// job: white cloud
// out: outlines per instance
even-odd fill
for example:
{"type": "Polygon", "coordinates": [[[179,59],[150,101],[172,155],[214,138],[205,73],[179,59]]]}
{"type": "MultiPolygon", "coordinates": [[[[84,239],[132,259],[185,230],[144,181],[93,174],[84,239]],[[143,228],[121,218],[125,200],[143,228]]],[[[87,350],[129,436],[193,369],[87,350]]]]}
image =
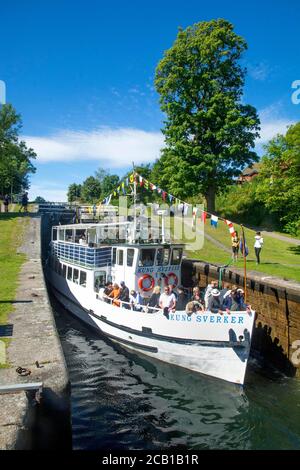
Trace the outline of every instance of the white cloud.
{"type": "Polygon", "coordinates": [[[289,125],[295,124],[295,121],[284,117],[282,109],[283,107],[281,102],[277,102],[265,108],[258,112],[261,121],[261,125],[260,138],[256,142],[257,145],[260,146],[267,143],[267,142],[278,134],[285,134],[289,125]]]}
{"type": "Polygon", "coordinates": [[[63,130],[47,137],[23,136],[26,143],[36,151],[38,162],[42,163],[51,162],[66,162],[92,160],[98,161],[103,167],[110,168],[122,168],[130,165],[132,161],[137,164],[152,162],[157,158],[164,143],[163,135],[159,132],[148,132],[140,129],[128,128],[117,128],[101,127],[90,132],[84,131],[79,131],[63,130]]]}
{"type": "Polygon", "coordinates": [[[270,67],[265,63],[264,62],[260,62],[260,63],[254,65],[249,63],[248,68],[248,72],[251,77],[255,80],[261,81],[265,81],[269,75],[271,71],[270,67]]]}

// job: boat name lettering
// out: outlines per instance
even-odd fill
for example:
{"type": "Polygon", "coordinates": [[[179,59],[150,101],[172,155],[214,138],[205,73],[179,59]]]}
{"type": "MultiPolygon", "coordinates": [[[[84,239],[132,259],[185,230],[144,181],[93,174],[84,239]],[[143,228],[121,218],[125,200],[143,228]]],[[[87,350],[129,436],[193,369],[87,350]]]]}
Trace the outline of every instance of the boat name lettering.
{"type": "Polygon", "coordinates": [[[195,321],[201,323],[222,323],[243,324],[244,322],[244,317],[242,316],[231,316],[233,315],[228,316],[218,315],[219,316],[197,315],[192,315],[172,313],[170,314],[169,315],[169,320],[176,321],[186,322],[190,322],[195,321]]]}
{"type": "Polygon", "coordinates": [[[140,267],[137,269],[137,273],[151,273],[158,272],[158,273],[178,271],[179,270],[179,266],[175,266],[177,265],[173,266],[164,266],[146,267],[140,267]]]}

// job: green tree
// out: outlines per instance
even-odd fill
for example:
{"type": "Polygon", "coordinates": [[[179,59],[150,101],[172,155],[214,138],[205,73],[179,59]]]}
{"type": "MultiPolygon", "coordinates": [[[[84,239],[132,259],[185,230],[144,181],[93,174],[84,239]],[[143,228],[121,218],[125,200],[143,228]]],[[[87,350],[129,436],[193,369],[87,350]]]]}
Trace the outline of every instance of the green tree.
{"type": "Polygon", "coordinates": [[[27,147],[24,141],[19,140],[19,132],[22,126],[21,116],[17,114],[12,105],[8,104],[0,107],[0,191],[2,194],[9,193],[16,193],[29,188],[29,175],[36,171],[30,159],[35,159],[36,155],[33,149],[27,147]]]}
{"type": "Polygon", "coordinates": [[[262,160],[259,177],[259,184],[257,190],[257,194],[271,212],[277,214],[286,231],[296,234],[300,232],[300,121],[296,124],[289,127],[285,136],[279,134],[265,146],[266,153],[262,160]]]}
{"type": "Polygon", "coordinates": [[[163,150],[161,158],[156,162],[153,173],[160,185],[175,195],[182,198],[202,193],[205,197],[209,211],[215,211],[215,195],[236,176],[245,166],[258,159],[256,153],[252,150],[259,130],[259,121],[255,107],[241,103],[246,70],[238,63],[247,46],[245,40],[233,31],[233,25],[223,19],[219,19],[195,24],[185,30],[180,30],[172,47],[166,51],[156,70],[155,85],[160,97],[161,110],[166,114],[163,131],[165,135],[166,146],[163,150]]]}
{"type": "Polygon", "coordinates": [[[39,196],[38,195],[35,199],[34,203],[39,204],[46,203],[46,201],[43,197],[39,196]]]}
{"type": "Polygon", "coordinates": [[[108,174],[103,178],[101,186],[102,192],[102,196],[105,197],[109,195],[112,191],[116,189],[116,188],[119,184],[119,176],[117,175],[112,175],[108,174]]]}
{"type": "Polygon", "coordinates": [[[81,197],[84,202],[89,203],[94,203],[98,202],[101,198],[101,185],[98,179],[92,176],[90,176],[83,182],[81,192],[81,197]]]}
{"type": "Polygon", "coordinates": [[[82,188],[81,184],[71,183],[73,184],[69,185],[67,194],[68,200],[68,202],[72,202],[80,200],[81,196],[81,192],[82,188]]]}

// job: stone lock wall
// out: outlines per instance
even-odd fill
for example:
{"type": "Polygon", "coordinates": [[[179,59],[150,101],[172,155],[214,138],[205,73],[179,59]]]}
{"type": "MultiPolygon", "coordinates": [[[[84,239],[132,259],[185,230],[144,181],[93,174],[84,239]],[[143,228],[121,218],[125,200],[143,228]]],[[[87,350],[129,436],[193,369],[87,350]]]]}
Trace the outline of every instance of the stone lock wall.
{"type": "MultiPolygon", "coordinates": [[[[286,281],[269,276],[265,276],[256,272],[247,272],[247,301],[256,312],[256,319],[252,342],[252,350],[253,354],[257,353],[269,362],[287,374],[300,377],[300,283],[286,281]]],[[[196,260],[184,260],[182,268],[182,278],[186,287],[197,285],[204,289],[212,279],[219,280],[220,267],[196,260]]],[[[222,273],[222,284],[235,284],[239,287],[244,288],[244,275],[242,270],[227,267],[222,273]]]]}

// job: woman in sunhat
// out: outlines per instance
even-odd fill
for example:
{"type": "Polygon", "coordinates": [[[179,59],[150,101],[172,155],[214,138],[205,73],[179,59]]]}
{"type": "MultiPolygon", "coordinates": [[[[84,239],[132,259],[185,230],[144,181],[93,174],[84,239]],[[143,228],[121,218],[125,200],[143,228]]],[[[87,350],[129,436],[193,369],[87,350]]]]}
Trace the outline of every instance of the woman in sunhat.
{"type": "Polygon", "coordinates": [[[217,313],[222,310],[222,301],[220,297],[220,292],[218,289],[214,288],[211,292],[211,294],[208,300],[208,305],[207,310],[213,313],[217,313]]]}

